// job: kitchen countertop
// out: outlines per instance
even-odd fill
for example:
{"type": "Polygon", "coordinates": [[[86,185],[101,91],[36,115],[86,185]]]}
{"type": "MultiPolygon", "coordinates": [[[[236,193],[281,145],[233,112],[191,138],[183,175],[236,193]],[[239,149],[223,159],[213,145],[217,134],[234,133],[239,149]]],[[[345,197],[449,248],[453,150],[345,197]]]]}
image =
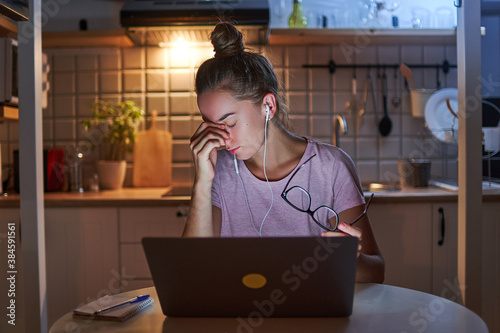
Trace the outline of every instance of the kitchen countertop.
{"type": "MultiPolygon", "coordinates": [[[[110,207],[114,206],[119,207],[131,206],[142,207],[167,206],[176,206],[180,204],[185,204],[190,200],[191,188],[183,187],[175,188],[164,187],[160,188],[125,188],[118,190],[104,190],[97,192],[85,192],[81,193],[75,192],[54,192],[44,193],[45,207],[110,207]]],[[[20,194],[10,194],[0,198],[0,208],[14,208],[19,207],[20,194]]]]}
{"type": "MultiPolygon", "coordinates": [[[[82,193],[68,192],[53,192],[44,194],[45,207],[127,207],[131,206],[142,207],[169,206],[175,206],[183,204],[190,200],[191,191],[190,187],[171,187],[167,188],[125,188],[118,190],[108,190],[97,192],[86,192],[82,193]]],[[[458,192],[431,186],[427,188],[405,188],[393,191],[376,191],[372,203],[411,203],[434,202],[457,202],[458,192]]],[[[19,207],[19,194],[10,194],[6,196],[0,196],[0,208],[15,208],[19,207]]],[[[499,190],[489,191],[483,197],[483,202],[500,202],[500,188],[499,190]]],[[[365,196],[371,195],[372,192],[366,191],[365,196]]]]}

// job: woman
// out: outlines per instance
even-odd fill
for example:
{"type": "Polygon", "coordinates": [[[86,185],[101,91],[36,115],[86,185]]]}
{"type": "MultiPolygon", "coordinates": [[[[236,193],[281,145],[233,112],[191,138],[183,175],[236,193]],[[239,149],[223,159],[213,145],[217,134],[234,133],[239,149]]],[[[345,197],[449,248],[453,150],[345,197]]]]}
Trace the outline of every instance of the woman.
{"type": "Polygon", "coordinates": [[[210,36],[216,55],[201,65],[196,76],[197,101],[204,121],[193,135],[190,147],[194,158],[195,176],[190,210],[183,236],[190,237],[237,236],[241,237],[286,236],[351,236],[360,238],[356,279],[359,282],[383,282],[384,263],[375,240],[366,214],[353,227],[348,223],[363,213],[365,205],[358,175],[351,159],[341,150],[333,146],[297,136],[286,129],[283,124],[287,114],[278,92],[278,80],[270,62],[261,55],[245,50],[240,32],[232,24],[220,22],[210,36]]]}

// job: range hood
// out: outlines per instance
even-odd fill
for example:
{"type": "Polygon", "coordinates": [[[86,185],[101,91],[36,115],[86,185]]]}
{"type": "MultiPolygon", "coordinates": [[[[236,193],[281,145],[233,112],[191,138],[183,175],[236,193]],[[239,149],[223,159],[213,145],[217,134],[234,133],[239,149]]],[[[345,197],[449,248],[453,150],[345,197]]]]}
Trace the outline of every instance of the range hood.
{"type": "Polygon", "coordinates": [[[267,42],[269,21],[269,9],[268,0],[155,0],[127,0],[122,7],[120,14],[121,25],[127,29],[127,34],[136,45],[145,45],[150,46],[174,42],[181,37],[185,40],[196,42],[207,42],[209,33],[220,20],[226,20],[234,23],[243,34],[247,44],[263,44],[267,42]]]}

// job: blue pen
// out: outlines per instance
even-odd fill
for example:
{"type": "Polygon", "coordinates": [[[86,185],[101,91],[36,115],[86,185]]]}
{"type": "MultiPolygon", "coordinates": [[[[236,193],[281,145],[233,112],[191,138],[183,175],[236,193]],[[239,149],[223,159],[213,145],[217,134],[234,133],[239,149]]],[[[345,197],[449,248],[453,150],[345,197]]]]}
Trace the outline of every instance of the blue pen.
{"type": "Polygon", "coordinates": [[[139,295],[139,296],[132,298],[116,304],[112,305],[96,311],[95,313],[94,311],[94,315],[122,306],[122,305],[136,303],[147,299],[151,296],[149,295],[139,295]]]}

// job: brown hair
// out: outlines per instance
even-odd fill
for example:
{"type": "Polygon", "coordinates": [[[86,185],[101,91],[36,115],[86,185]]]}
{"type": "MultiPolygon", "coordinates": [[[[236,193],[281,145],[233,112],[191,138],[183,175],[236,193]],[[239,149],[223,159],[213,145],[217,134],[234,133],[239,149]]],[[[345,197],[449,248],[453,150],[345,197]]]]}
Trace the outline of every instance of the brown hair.
{"type": "Polygon", "coordinates": [[[199,68],[196,75],[196,91],[198,95],[214,91],[222,91],[231,93],[233,97],[239,100],[249,100],[256,105],[260,104],[266,94],[271,93],[276,97],[277,117],[273,117],[274,122],[278,121],[284,125],[288,125],[288,118],[284,101],[278,92],[279,84],[277,77],[269,60],[260,54],[248,51],[243,44],[243,36],[232,24],[225,22],[220,22],[215,27],[210,36],[211,42],[214,48],[215,56],[205,61],[199,68]]]}

